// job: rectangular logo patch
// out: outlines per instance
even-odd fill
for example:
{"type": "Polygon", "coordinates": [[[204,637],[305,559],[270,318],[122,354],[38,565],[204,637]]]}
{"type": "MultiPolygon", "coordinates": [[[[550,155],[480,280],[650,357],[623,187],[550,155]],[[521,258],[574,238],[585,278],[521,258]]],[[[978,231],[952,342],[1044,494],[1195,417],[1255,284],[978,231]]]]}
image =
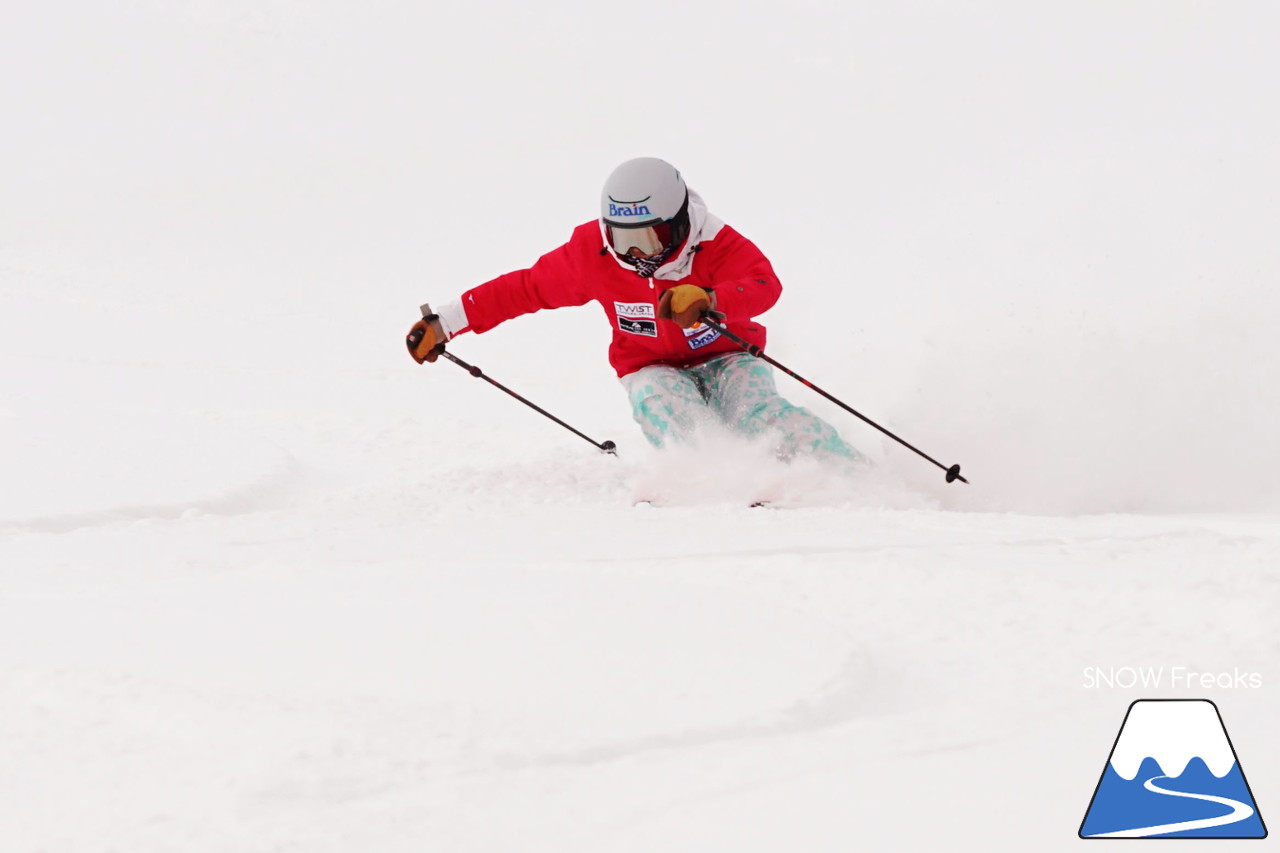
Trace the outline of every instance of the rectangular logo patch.
{"type": "Polygon", "coordinates": [[[720,337],[720,333],[706,325],[683,330],[687,340],[691,349],[696,350],[712,343],[720,337]]]}
{"type": "Polygon", "coordinates": [[[614,304],[616,313],[621,316],[655,318],[655,306],[649,303],[635,303],[615,302],[614,304]]]}
{"type": "Polygon", "coordinates": [[[618,316],[618,327],[622,331],[634,334],[654,337],[658,336],[656,321],[648,319],[641,319],[618,316]]]}
{"type": "Polygon", "coordinates": [[[623,332],[652,337],[658,337],[655,308],[651,303],[633,303],[615,302],[614,306],[616,311],[618,328],[623,332]]]}

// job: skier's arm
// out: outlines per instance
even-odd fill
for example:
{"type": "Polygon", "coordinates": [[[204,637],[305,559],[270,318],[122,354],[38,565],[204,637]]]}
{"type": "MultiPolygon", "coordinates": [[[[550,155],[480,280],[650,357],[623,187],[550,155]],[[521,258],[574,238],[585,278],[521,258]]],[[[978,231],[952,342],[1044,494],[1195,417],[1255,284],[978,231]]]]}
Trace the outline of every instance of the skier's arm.
{"type": "Polygon", "coordinates": [[[591,300],[592,294],[582,271],[583,251],[599,251],[582,243],[584,229],[579,228],[566,244],[541,257],[532,267],[505,274],[464,292],[459,299],[441,306],[438,311],[444,330],[450,338],[464,331],[485,332],[510,319],[539,310],[581,305],[591,300]]]}
{"type": "Polygon", "coordinates": [[[726,226],[715,239],[715,266],[712,272],[715,310],[724,313],[729,321],[746,321],[764,313],[776,303],[781,293],[781,284],[769,261],[751,241],[726,226]]]}

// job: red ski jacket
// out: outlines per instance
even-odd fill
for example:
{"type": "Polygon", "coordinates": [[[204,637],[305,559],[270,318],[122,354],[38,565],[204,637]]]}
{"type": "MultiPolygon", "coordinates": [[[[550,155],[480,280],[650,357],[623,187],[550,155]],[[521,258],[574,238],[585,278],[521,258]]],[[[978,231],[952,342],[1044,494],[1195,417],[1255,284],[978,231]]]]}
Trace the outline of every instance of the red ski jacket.
{"type": "Polygon", "coordinates": [[[742,351],[742,347],[705,326],[682,330],[674,321],[657,319],[657,304],[663,292],[678,284],[693,284],[714,292],[715,309],[726,315],[726,327],[747,341],[764,348],[766,328],[752,319],[774,305],[782,289],[769,261],[752,242],[691,203],[691,213],[695,213],[690,235],[678,256],[657,270],[654,278],[643,278],[606,248],[598,220],[578,226],[566,244],[541,257],[531,268],[511,272],[466,291],[460,299],[467,326],[451,331],[455,335],[463,331],[485,332],[510,319],[540,310],[582,305],[592,300],[599,303],[614,331],[608,359],[620,377],[652,364],[687,367],[721,354],[742,351]]]}

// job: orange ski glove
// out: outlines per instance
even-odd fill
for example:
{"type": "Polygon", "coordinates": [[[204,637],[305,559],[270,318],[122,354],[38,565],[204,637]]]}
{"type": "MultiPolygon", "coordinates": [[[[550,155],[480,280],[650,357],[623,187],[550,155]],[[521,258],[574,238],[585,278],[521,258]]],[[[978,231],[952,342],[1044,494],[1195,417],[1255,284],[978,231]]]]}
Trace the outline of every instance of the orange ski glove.
{"type": "Polygon", "coordinates": [[[437,315],[431,314],[415,323],[406,337],[406,345],[411,356],[420,364],[424,362],[434,363],[442,352],[447,337],[437,315]]]}
{"type": "Polygon", "coordinates": [[[671,319],[682,328],[687,329],[698,325],[704,312],[714,308],[714,293],[697,286],[689,284],[679,284],[664,292],[659,300],[657,314],[660,319],[671,319]]]}

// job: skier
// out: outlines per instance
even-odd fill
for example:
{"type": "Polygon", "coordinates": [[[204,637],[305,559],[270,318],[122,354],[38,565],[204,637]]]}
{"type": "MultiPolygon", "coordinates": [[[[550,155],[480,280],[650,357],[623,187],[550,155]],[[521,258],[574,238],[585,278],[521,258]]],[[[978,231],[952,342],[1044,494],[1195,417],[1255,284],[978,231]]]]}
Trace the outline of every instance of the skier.
{"type": "Polygon", "coordinates": [[[779,459],[808,454],[857,460],[863,459],[829,424],[778,395],[771,367],[700,321],[707,310],[718,311],[730,331],[763,349],[766,329],[753,319],[775,305],[782,287],[768,260],[754,244],[713,215],[672,165],[655,157],[627,160],[611,173],[603,187],[599,219],[578,226],[566,244],[541,257],[531,268],[508,273],[471,289],[414,324],[407,337],[408,351],[418,363],[435,361],[446,342],[465,332],[485,333],[507,320],[540,310],[599,302],[614,331],[608,357],[630,399],[634,418],[651,444],[657,447],[689,439],[703,422],[717,420],[740,434],[768,436],[779,459]]]}

